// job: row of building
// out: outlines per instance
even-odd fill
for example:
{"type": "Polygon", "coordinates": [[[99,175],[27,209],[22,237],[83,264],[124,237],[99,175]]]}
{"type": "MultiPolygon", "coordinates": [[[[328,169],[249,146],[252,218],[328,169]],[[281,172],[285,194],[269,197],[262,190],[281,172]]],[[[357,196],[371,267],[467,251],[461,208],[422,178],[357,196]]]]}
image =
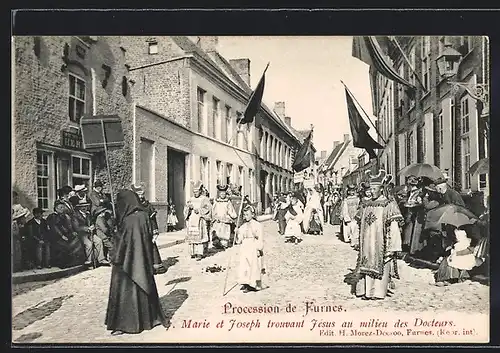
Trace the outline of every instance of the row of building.
{"type": "Polygon", "coordinates": [[[243,113],[251,93],[249,59],[226,60],[218,51],[218,37],[161,36],[156,37],[13,37],[13,77],[14,105],[12,142],[13,150],[12,184],[25,205],[51,210],[59,188],[65,185],[87,184],[89,188],[97,178],[105,183],[105,190],[110,193],[142,181],[146,186],[146,194],[159,211],[159,221],[163,227],[168,201],[175,205],[178,214],[182,214],[185,201],[191,194],[191,184],[200,179],[213,197],[218,184],[240,185],[243,193],[256,203],[259,212],[269,211],[272,194],[293,188],[293,173],[291,168],[295,153],[305,138],[305,132],[295,130],[286,114],[284,102],[277,102],[272,110],[263,103],[253,123],[238,128],[236,121],[243,113]],[[81,116],[115,115],[120,118],[124,143],[123,147],[108,149],[111,183],[107,175],[106,160],[102,152],[93,152],[84,149],[80,122],[81,116]]]}
{"type": "MultiPolygon", "coordinates": [[[[427,163],[435,165],[447,174],[451,185],[463,193],[476,192],[488,193],[488,174],[471,175],[468,170],[475,162],[488,156],[489,113],[488,101],[489,73],[489,62],[488,39],[484,37],[460,36],[415,36],[411,37],[377,37],[386,59],[398,74],[416,87],[416,91],[411,91],[406,87],[387,78],[370,68],[373,114],[378,118],[376,122],[379,134],[379,141],[385,148],[379,151],[379,165],[396,177],[396,184],[405,183],[399,173],[404,167],[414,163],[427,163]]],[[[353,148],[347,136],[345,141],[336,145],[321,167],[323,178],[339,182],[343,180],[350,183],[356,183],[363,179],[366,169],[376,168],[376,160],[370,161],[363,150],[353,148]]]]}

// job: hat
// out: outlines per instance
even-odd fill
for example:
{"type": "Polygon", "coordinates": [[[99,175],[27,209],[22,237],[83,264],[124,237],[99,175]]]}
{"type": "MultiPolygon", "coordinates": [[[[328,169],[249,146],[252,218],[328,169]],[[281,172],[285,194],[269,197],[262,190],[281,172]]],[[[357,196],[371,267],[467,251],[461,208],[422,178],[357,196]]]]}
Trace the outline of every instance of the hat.
{"type": "Polygon", "coordinates": [[[144,193],[144,188],[142,184],[137,185],[133,184],[132,183],[131,190],[138,194],[139,193],[144,193]]]}
{"type": "Polygon", "coordinates": [[[203,183],[202,182],[198,180],[199,181],[193,182],[192,181],[193,187],[193,191],[198,191],[203,187],[203,183]]]}
{"type": "Polygon", "coordinates": [[[248,211],[252,212],[253,215],[257,214],[256,213],[255,207],[249,204],[250,205],[246,205],[243,211],[246,211],[244,212],[248,211]]]}
{"type": "Polygon", "coordinates": [[[84,185],[77,185],[74,187],[74,191],[76,192],[83,191],[87,191],[87,187],[84,185]]]}
{"type": "Polygon", "coordinates": [[[217,189],[220,191],[227,191],[228,187],[228,185],[217,185],[217,189]]]}
{"type": "Polygon", "coordinates": [[[21,205],[19,204],[17,204],[12,207],[13,214],[12,212],[12,219],[15,220],[24,216],[26,216],[29,214],[29,210],[21,205]]]}
{"type": "Polygon", "coordinates": [[[96,180],[94,183],[94,187],[103,187],[103,183],[99,180],[96,180]]]}
{"type": "Polygon", "coordinates": [[[378,173],[379,174],[373,175],[372,174],[371,170],[366,171],[366,174],[369,176],[371,185],[384,185],[389,183],[392,179],[392,175],[388,174],[385,170],[381,169],[380,169],[378,173]]]}
{"type": "Polygon", "coordinates": [[[405,182],[409,185],[416,185],[414,186],[418,185],[419,181],[419,180],[416,176],[412,175],[411,175],[407,178],[407,182],[405,182]]]}
{"type": "Polygon", "coordinates": [[[443,177],[439,177],[441,178],[436,179],[434,183],[436,185],[438,185],[443,184],[448,182],[449,181],[445,178],[443,177]]]}
{"type": "Polygon", "coordinates": [[[370,183],[368,182],[361,182],[360,185],[361,190],[366,190],[370,189],[370,183]]]}

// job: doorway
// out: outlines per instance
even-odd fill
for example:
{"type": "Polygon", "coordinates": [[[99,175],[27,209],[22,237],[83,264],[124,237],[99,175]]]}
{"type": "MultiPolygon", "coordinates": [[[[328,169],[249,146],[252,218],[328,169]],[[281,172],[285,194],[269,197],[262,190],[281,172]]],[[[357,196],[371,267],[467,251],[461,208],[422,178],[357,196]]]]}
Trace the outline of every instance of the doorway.
{"type": "Polygon", "coordinates": [[[261,209],[264,214],[267,207],[267,197],[268,197],[266,193],[266,184],[267,172],[261,169],[260,174],[260,178],[259,183],[260,189],[260,193],[261,209]]]}
{"type": "Polygon", "coordinates": [[[178,223],[175,229],[182,229],[185,227],[183,214],[184,210],[184,206],[186,202],[185,197],[185,187],[186,183],[185,170],[185,153],[169,148],[168,147],[167,153],[168,187],[168,196],[169,198],[175,206],[176,215],[178,219],[178,223]]]}

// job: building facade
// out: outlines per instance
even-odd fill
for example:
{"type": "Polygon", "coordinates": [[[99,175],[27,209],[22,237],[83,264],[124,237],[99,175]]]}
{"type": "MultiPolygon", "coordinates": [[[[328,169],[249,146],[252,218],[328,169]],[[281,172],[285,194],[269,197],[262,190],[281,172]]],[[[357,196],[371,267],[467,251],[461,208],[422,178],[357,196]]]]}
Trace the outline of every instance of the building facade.
{"type": "Polygon", "coordinates": [[[129,186],[131,181],[132,139],[132,100],[128,78],[128,71],[117,37],[102,38],[86,37],[13,37],[13,95],[15,99],[13,107],[12,156],[12,187],[20,196],[22,203],[28,207],[40,207],[50,213],[57,196],[57,190],[65,185],[85,184],[90,187],[97,178],[104,181],[104,192],[111,192],[103,152],[91,153],[83,149],[79,122],[82,115],[117,115],[121,118],[125,144],[124,148],[109,148],[112,186],[116,189],[129,186]]]}
{"type": "Polygon", "coordinates": [[[136,102],[134,181],[141,181],[149,185],[148,195],[163,216],[169,198],[174,203],[178,214],[182,214],[185,201],[191,194],[191,183],[200,179],[207,188],[211,197],[216,197],[217,184],[231,184],[241,186],[242,190],[257,206],[259,213],[270,208],[271,195],[277,191],[284,190],[293,180],[291,169],[294,153],[301,143],[281,118],[263,103],[253,123],[239,127],[236,119],[243,114],[252,91],[250,87],[250,61],[246,59],[227,60],[217,52],[218,38],[214,36],[202,37],[129,37],[124,40],[124,49],[133,82],[134,100],[136,102]]]}
{"type": "MultiPolygon", "coordinates": [[[[379,130],[387,142],[387,146],[381,157],[381,164],[394,174],[411,163],[428,163],[436,165],[449,176],[450,184],[462,192],[479,191],[488,191],[488,180],[486,174],[474,176],[469,175],[468,170],[473,163],[487,156],[487,131],[489,112],[481,96],[475,93],[487,88],[489,84],[488,59],[488,43],[486,37],[456,36],[417,36],[413,37],[396,37],[385,42],[386,58],[400,75],[416,86],[416,90],[413,94],[405,86],[391,81],[372,70],[372,95],[375,115],[379,118],[379,130]]],[[[398,183],[403,183],[402,177],[397,179],[398,183]]]]}

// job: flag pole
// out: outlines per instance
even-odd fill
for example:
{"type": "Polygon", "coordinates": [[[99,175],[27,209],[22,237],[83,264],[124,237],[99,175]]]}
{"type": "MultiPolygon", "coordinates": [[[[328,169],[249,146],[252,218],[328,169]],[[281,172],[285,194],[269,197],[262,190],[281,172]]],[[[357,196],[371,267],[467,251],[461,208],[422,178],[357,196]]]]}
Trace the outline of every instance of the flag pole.
{"type": "Polygon", "coordinates": [[[380,133],[377,128],[374,124],[371,119],[362,106],[357,100],[350,90],[349,89],[341,79],[340,81],[344,86],[350,95],[358,105],[366,116],[380,138],[384,144],[388,144],[387,143],[380,133]]]}

